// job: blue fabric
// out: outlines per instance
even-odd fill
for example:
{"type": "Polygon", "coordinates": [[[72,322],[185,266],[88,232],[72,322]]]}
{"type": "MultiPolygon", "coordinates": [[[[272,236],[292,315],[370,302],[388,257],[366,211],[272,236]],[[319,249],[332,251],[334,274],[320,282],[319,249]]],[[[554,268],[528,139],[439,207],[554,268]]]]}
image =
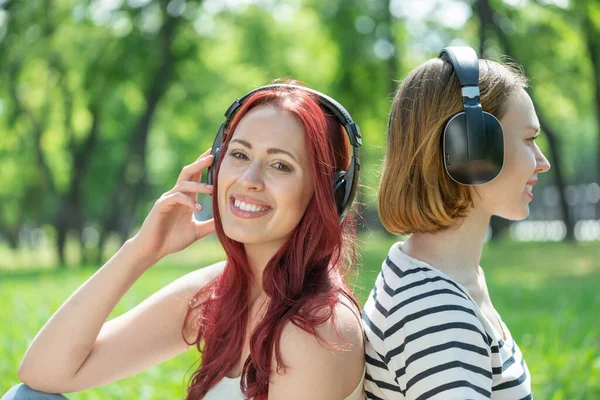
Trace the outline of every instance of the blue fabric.
{"type": "Polygon", "coordinates": [[[60,394],[53,394],[41,392],[36,390],[32,389],[26,385],[21,383],[11,388],[0,400],[64,400],[68,398],[60,394]]]}

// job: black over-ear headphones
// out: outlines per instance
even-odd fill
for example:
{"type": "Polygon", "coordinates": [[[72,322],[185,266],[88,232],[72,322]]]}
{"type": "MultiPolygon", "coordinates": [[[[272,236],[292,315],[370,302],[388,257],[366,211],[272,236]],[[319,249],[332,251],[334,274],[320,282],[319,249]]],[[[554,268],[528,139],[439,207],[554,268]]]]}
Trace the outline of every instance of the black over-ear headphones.
{"type": "Polygon", "coordinates": [[[450,63],[457,75],[462,89],[462,98],[464,111],[454,115],[448,121],[443,132],[442,148],[444,167],[449,176],[458,183],[466,185],[475,185],[490,182],[502,171],[504,159],[504,148],[503,129],[498,119],[491,114],[483,111],[480,102],[479,77],[479,69],[478,58],[474,49],[466,46],[453,46],[444,48],[440,54],[440,58],[450,63]]]}
{"type": "Polygon", "coordinates": [[[358,182],[360,166],[360,161],[358,155],[358,150],[362,143],[362,136],[358,125],[354,123],[353,119],[344,107],[332,98],[315,90],[300,86],[284,84],[270,84],[253,90],[242,97],[234,101],[229,107],[225,113],[226,119],[220,127],[212,147],[211,154],[215,157],[212,166],[208,168],[207,175],[207,184],[213,184],[216,180],[216,168],[218,161],[219,153],[223,144],[224,134],[236,113],[248,98],[257,92],[275,88],[295,90],[302,90],[314,94],[319,101],[320,105],[331,112],[339,121],[344,128],[348,136],[352,149],[352,153],[349,168],[345,171],[337,171],[334,175],[333,186],[336,204],[341,223],[345,219],[356,193],[358,182]]]}

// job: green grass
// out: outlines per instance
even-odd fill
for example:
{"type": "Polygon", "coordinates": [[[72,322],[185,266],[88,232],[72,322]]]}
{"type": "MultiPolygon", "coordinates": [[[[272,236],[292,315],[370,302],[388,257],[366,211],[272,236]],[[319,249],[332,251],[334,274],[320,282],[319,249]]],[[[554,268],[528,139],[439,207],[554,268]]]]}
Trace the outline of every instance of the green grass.
{"type": "MultiPolygon", "coordinates": [[[[507,241],[486,246],[482,262],[493,301],[523,351],[532,375],[535,399],[561,400],[594,399],[600,398],[600,260],[600,243],[590,243],[571,246],[565,244],[521,243],[507,241]]],[[[91,268],[54,271],[50,268],[0,270],[0,395],[18,381],[16,370],[28,345],[42,325],[69,295],[96,270],[91,268]]],[[[80,393],[68,395],[69,399],[168,399],[184,398],[187,381],[198,358],[193,350],[145,372],[110,385],[80,393]]],[[[115,309],[114,316],[123,313],[169,282],[185,274],[195,265],[204,265],[222,257],[221,249],[198,246],[166,260],[146,273],[131,289],[115,309]]],[[[396,238],[382,235],[362,236],[361,266],[355,282],[355,290],[361,302],[365,300],[389,248],[396,238]]]]}

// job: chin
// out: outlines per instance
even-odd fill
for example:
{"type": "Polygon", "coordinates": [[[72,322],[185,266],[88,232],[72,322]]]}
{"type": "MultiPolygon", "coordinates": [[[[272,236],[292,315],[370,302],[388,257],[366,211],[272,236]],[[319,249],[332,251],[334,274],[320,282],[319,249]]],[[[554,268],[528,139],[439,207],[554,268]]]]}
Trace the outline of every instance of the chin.
{"type": "Polygon", "coordinates": [[[529,216],[530,212],[529,207],[530,206],[526,205],[520,209],[511,210],[507,210],[506,212],[495,214],[498,216],[508,220],[515,221],[520,221],[525,219],[529,216]]]}
{"type": "Polygon", "coordinates": [[[230,239],[237,242],[245,244],[250,244],[256,242],[261,240],[256,233],[248,232],[242,231],[244,230],[236,229],[238,227],[231,229],[226,228],[228,227],[223,226],[223,230],[226,236],[230,239]]]}

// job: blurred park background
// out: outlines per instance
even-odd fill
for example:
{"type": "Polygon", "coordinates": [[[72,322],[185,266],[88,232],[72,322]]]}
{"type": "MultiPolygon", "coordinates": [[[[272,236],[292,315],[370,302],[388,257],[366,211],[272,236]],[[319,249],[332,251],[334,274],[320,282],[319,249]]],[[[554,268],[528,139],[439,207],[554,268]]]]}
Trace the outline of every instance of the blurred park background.
{"type": "MultiPolygon", "coordinates": [[[[375,198],[386,137],[386,125],[393,92],[405,74],[449,45],[470,44],[483,58],[520,63],[530,80],[530,90],[542,127],[540,145],[552,164],[551,172],[540,176],[528,220],[512,223],[497,218],[492,221],[482,262],[494,303],[522,348],[531,370],[535,399],[600,399],[600,69],[600,2],[596,0],[90,0],[0,1],[0,394],[18,381],[16,369],[31,339],[61,303],[135,232],[157,198],[172,187],[181,168],[210,147],[227,107],[245,92],[278,78],[294,78],[337,99],[349,110],[363,131],[364,145],[361,149],[361,263],[350,279],[363,303],[390,245],[400,239],[385,233],[378,222],[375,198]]],[[[68,396],[73,399],[149,399],[182,398],[197,355],[191,352],[143,373],[106,387],[68,396]]],[[[138,281],[115,310],[114,316],[127,310],[169,282],[191,270],[223,258],[222,249],[212,236],[161,262],[138,281]]]]}

